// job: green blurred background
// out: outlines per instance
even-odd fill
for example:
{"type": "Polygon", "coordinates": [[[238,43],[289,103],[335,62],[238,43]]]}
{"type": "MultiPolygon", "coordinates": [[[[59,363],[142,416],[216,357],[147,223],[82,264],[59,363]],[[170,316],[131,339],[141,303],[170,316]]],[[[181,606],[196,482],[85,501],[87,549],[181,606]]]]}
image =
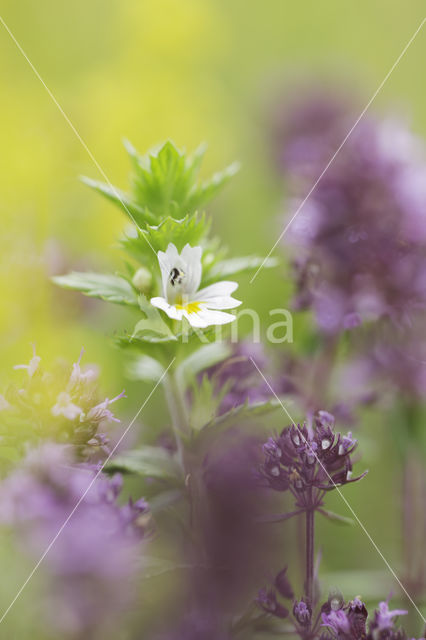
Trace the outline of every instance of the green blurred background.
{"type": "MultiPolygon", "coordinates": [[[[237,159],[243,168],[213,207],[214,227],[235,255],[249,253],[266,254],[278,235],[283,188],[272,162],[269,138],[270,115],[299,79],[333,77],[359,88],[366,103],[423,19],[425,4],[419,0],[352,2],[333,0],[314,2],[219,0],[79,0],[69,3],[54,0],[0,0],[0,14],[113,184],[127,188],[128,164],[121,140],[128,137],[141,152],[167,137],[190,150],[205,140],[209,146],[203,171],[208,174],[237,159]]],[[[75,268],[112,270],[120,264],[120,255],[113,244],[126,221],[119,211],[78,182],[81,174],[102,180],[95,165],[4,28],[0,25],[0,75],[2,90],[0,109],[0,207],[2,228],[0,250],[0,380],[5,384],[13,364],[29,360],[32,341],[45,361],[60,355],[74,361],[84,344],[88,360],[101,363],[104,390],[110,395],[124,387],[122,355],[113,348],[111,337],[115,328],[127,326],[124,311],[57,289],[49,281],[49,275],[75,268]]],[[[364,466],[372,467],[368,480],[344,489],[347,497],[395,570],[399,565],[399,470],[397,453],[386,440],[386,424],[376,415],[361,429],[360,440],[364,466]]],[[[426,32],[421,32],[374,102],[374,110],[395,107],[412,115],[414,129],[426,135],[426,95],[422,75],[426,49],[426,32]]],[[[346,569],[336,580],[349,582],[350,570],[384,571],[382,598],[395,586],[382,561],[358,526],[349,531],[326,523],[323,562],[324,572],[346,569]]],[[[256,308],[266,317],[270,308],[287,305],[289,288],[282,268],[274,274],[264,270],[251,286],[245,277],[239,292],[246,305],[256,308]]],[[[130,398],[121,407],[123,420],[134,413],[145,391],[126,383],[130,398]]],[[[162,419],[160,392],[142,417],[141,431],[162,419]]],[[[372,589],[369,574],[364,573],[347,597],[372,589]]],[[[297,350],[303,341],[303,328],[295,317],[294,345],[287,348],[297,350]]],[[[338,496],[332,496],[330,507],[348,515],[338,496]]]]}

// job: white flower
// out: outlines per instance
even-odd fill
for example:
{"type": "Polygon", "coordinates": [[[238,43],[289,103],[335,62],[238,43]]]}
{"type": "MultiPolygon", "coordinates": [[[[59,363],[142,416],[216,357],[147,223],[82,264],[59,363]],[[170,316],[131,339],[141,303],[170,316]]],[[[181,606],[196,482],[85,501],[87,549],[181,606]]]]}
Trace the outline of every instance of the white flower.
{"type": "Polygon", "coordinates": [[[78,385],[93,382],[98,376],[98,371],[94,368],[89,368],[82,372],[80,364],[84,351],[82,347],[78,361],[72,365],[72,370],[68,386],[68,390],[69,390],[78,385]]]}
{"type": "Polygon", "coordinates": [[[57,403],[52,407],[51,411],[52,415],[56,417],[61,415],[67,419],[72,421],[76,419],[82,413],[82,409],[73,403],[71,398],[69,394],[65,392],[61,392],[57,397],[57,403]]]}
{"type": "Polygon", "coordinates": [[[238,288],[238,283],[227,281],[218,282],[199,290],[202,268],[201,261],[202,247],[192,247],[187,243],[179,255],[175,244],[169,243],[166,252],[159,251],[158,256],[162,277],[163,297],[156,297],[151,299],[151,305],[163,310],[171,319],[182,320],[184,316],[193,327],[205,328],[210,325],[219,325],[231,322],[235,319],[234,315],[220,311],[224,309],[232,309],[240,305],[241,301],[235,299],[230,296],[238,288]]]}
{"type": "Polygon", "coordinates": [[[41,360],[41,357],[37,356],[36,354],[35,345],[33,345],[33,357],[30,361],[28,365],[16,365],[13,367],[15,370],[22,369],[26,369],[29,377],[32,378],[35,373],[37,370],[41,360]]]}

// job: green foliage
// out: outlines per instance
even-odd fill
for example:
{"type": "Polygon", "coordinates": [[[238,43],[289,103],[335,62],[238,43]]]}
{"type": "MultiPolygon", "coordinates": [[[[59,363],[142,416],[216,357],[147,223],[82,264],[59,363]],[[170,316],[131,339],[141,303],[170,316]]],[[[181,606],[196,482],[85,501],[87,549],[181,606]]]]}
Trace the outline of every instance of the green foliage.
{"type": "Polygon", "coordinates": [[[166,339],[175,341],[176,337],[166,323],[158,310],[149,303],[145,296],[141,294],[139,297],[139,307],[145,316],[145,318],[141,319],[136,325],[131,339],[137,339],[150,342],[153,341],[166,339]]]}
{"type": "Polygon", "coordinates": [[[136,449],[128,451],[113,458],[106,466],[106,471],[111,472],[118,472],[165,480],[177,485],[182,484],[182,470],[174,455],[170,454],[163,447],[149,446],[146,445],[136,449]]]}
{"type": "Polygon", "coordinates": [[[149,264],[158,267],[157,254],[159,250],[165,251],[169,243],[173,243],[180,252],[187,242],[192,246],[199,244],[208,231],[208,226],[205,214],[194,214],[186,216],[180,220],[176,220],[170,217],[166,217],[159,225],[146,225],[144,229],[132,228],[120,241],[121,245],[125,251],[140,263],[145,265],[149,264]]]}
{"type": "Polygon", "coordinates": [[[206,148],[203,144],[192,154],[188,154],[183,150],[179,150],[170,140],[144,155],[139,154],[127,140],[125,146],[131,160],[133,171],[131,177],[131,195],[109,185],[97,182],[83,177],[84,182],[122,208],[138,226],[142,227],[147,223],[158,223],[168,216],[178,220],[202,207],[215,196],[238,170],[238,165],[234,163],[221,172],[215,173],[210,179],[200,182],[198,177],[201,164],[206,148]]]}
{"type": "Polygon", "coordinates": [[[202,432],[195,442],[195,447],[201,451],[207,451],[211,442],[222,433],[237,422],[243,423],[244,421],[262,416],[281,408],[281,403],[277,400],[273,399],[264,402],[252,403],[246,402],[219,416],[213,417],[205,423],[199,428],[202,432]]]}
{"type": "Polygon", "coordinates": [[[181,362],[177,369],[177,376],[181,382],[182,386],[188,386],[194,383],[196,376],[201,372],[225,360],[231,353],[230,345],[225,343],[216,342],[210,344],[201,346],[181,362]]]}
{"type": "Polygon", "coordinates": [[[111,185],[96,181],[86,177],[82,177],[82,182],[96,191],[121,208],[131,221],[141,227],[148,223],[154,224],[156,222],[156,218],[150,211],[143,207],[140,207],[132,198],[132,196],[116,188],[111,185]]]}
{"type": "Polygon", "coordinates": [[[72,272],[66,275],[53,277],[51,280],[63,288],[77,290],[88,296],[102,299],[114,303],[138,307],[138,295],[130,283],[124,278],[118,275],[108,274],[86,273],[72,272]]]}

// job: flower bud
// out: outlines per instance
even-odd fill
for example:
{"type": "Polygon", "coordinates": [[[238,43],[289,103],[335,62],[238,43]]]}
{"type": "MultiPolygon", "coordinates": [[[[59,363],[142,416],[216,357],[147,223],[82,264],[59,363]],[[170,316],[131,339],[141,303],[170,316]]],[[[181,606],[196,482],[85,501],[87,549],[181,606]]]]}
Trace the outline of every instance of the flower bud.
{"type": "Polygon", "coordinates": [[[150,291],[152,283],[152,274],[148,269],[144,267],[140,267],[135,273],[133,277],[132,282],[133,286],[141,292],[146,294],[150,291]]]}
{"type": "Polygon", "coordinates": [[[311,622],[312,612],[310,605],[303,600],[295,602],[293,609],[293,614],[298,623],[302,626],[309,626],[310,622],[311,622]]]}
{"type": "Polygon", "coordinates": [[[275,586],[279,592],[284,598],[291,599],[295,596],[291,585],[289,580],[287,576],[287,566],[281,571],[279,572],[275,578],[275,586]]]}

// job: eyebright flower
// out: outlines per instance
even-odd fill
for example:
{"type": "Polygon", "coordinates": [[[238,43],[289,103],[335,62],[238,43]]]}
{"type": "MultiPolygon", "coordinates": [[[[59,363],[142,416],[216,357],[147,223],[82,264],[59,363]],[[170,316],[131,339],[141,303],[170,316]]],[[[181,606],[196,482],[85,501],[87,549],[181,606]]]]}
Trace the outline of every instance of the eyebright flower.
{"type": "Polygon", "coordinates": [[[234,315],[220,311],[224,309],[233,309],[242,303],[230,296],[238,287],[238,283],[227,281],[218,282],[198,291],[201,280],[202,268],[201,260],[202,250],[200,246],[192,247],[187,243],[179,255],[175,244],[169,243],[166,252],[158,251],[158,257],[162,277],[163,297],[153,297],[150,304],[164,311],[171,318],[180,321],[185,317],[192,327],[204,328],[211,325],[227,324],[235,319],[234,315]]]}
{"type": "Polygon", "coordinates": [[[346,436],[334,433],[334,417],[327,412],[321,411],[315,416],[313,428],[309,430],[306,425],[292,425],[284,429],[278,438],[269,438],[263,446],[263,450],[266,458],[260,470],[261,476],[272,489],[280,491],[290,490],[295,496],[298,506],[302,507],[306,506],[305,492],[308,488],[313,504],[309,506],[321,506],[323,493],[341,485],[356,481],[362,478],[366,472],[357,477],[352,478],[352,465],[351,454],[358,443],[349,432],[346,436]],[[310,489],[314,487],[317,491],[312,495],[310,489]]]}

